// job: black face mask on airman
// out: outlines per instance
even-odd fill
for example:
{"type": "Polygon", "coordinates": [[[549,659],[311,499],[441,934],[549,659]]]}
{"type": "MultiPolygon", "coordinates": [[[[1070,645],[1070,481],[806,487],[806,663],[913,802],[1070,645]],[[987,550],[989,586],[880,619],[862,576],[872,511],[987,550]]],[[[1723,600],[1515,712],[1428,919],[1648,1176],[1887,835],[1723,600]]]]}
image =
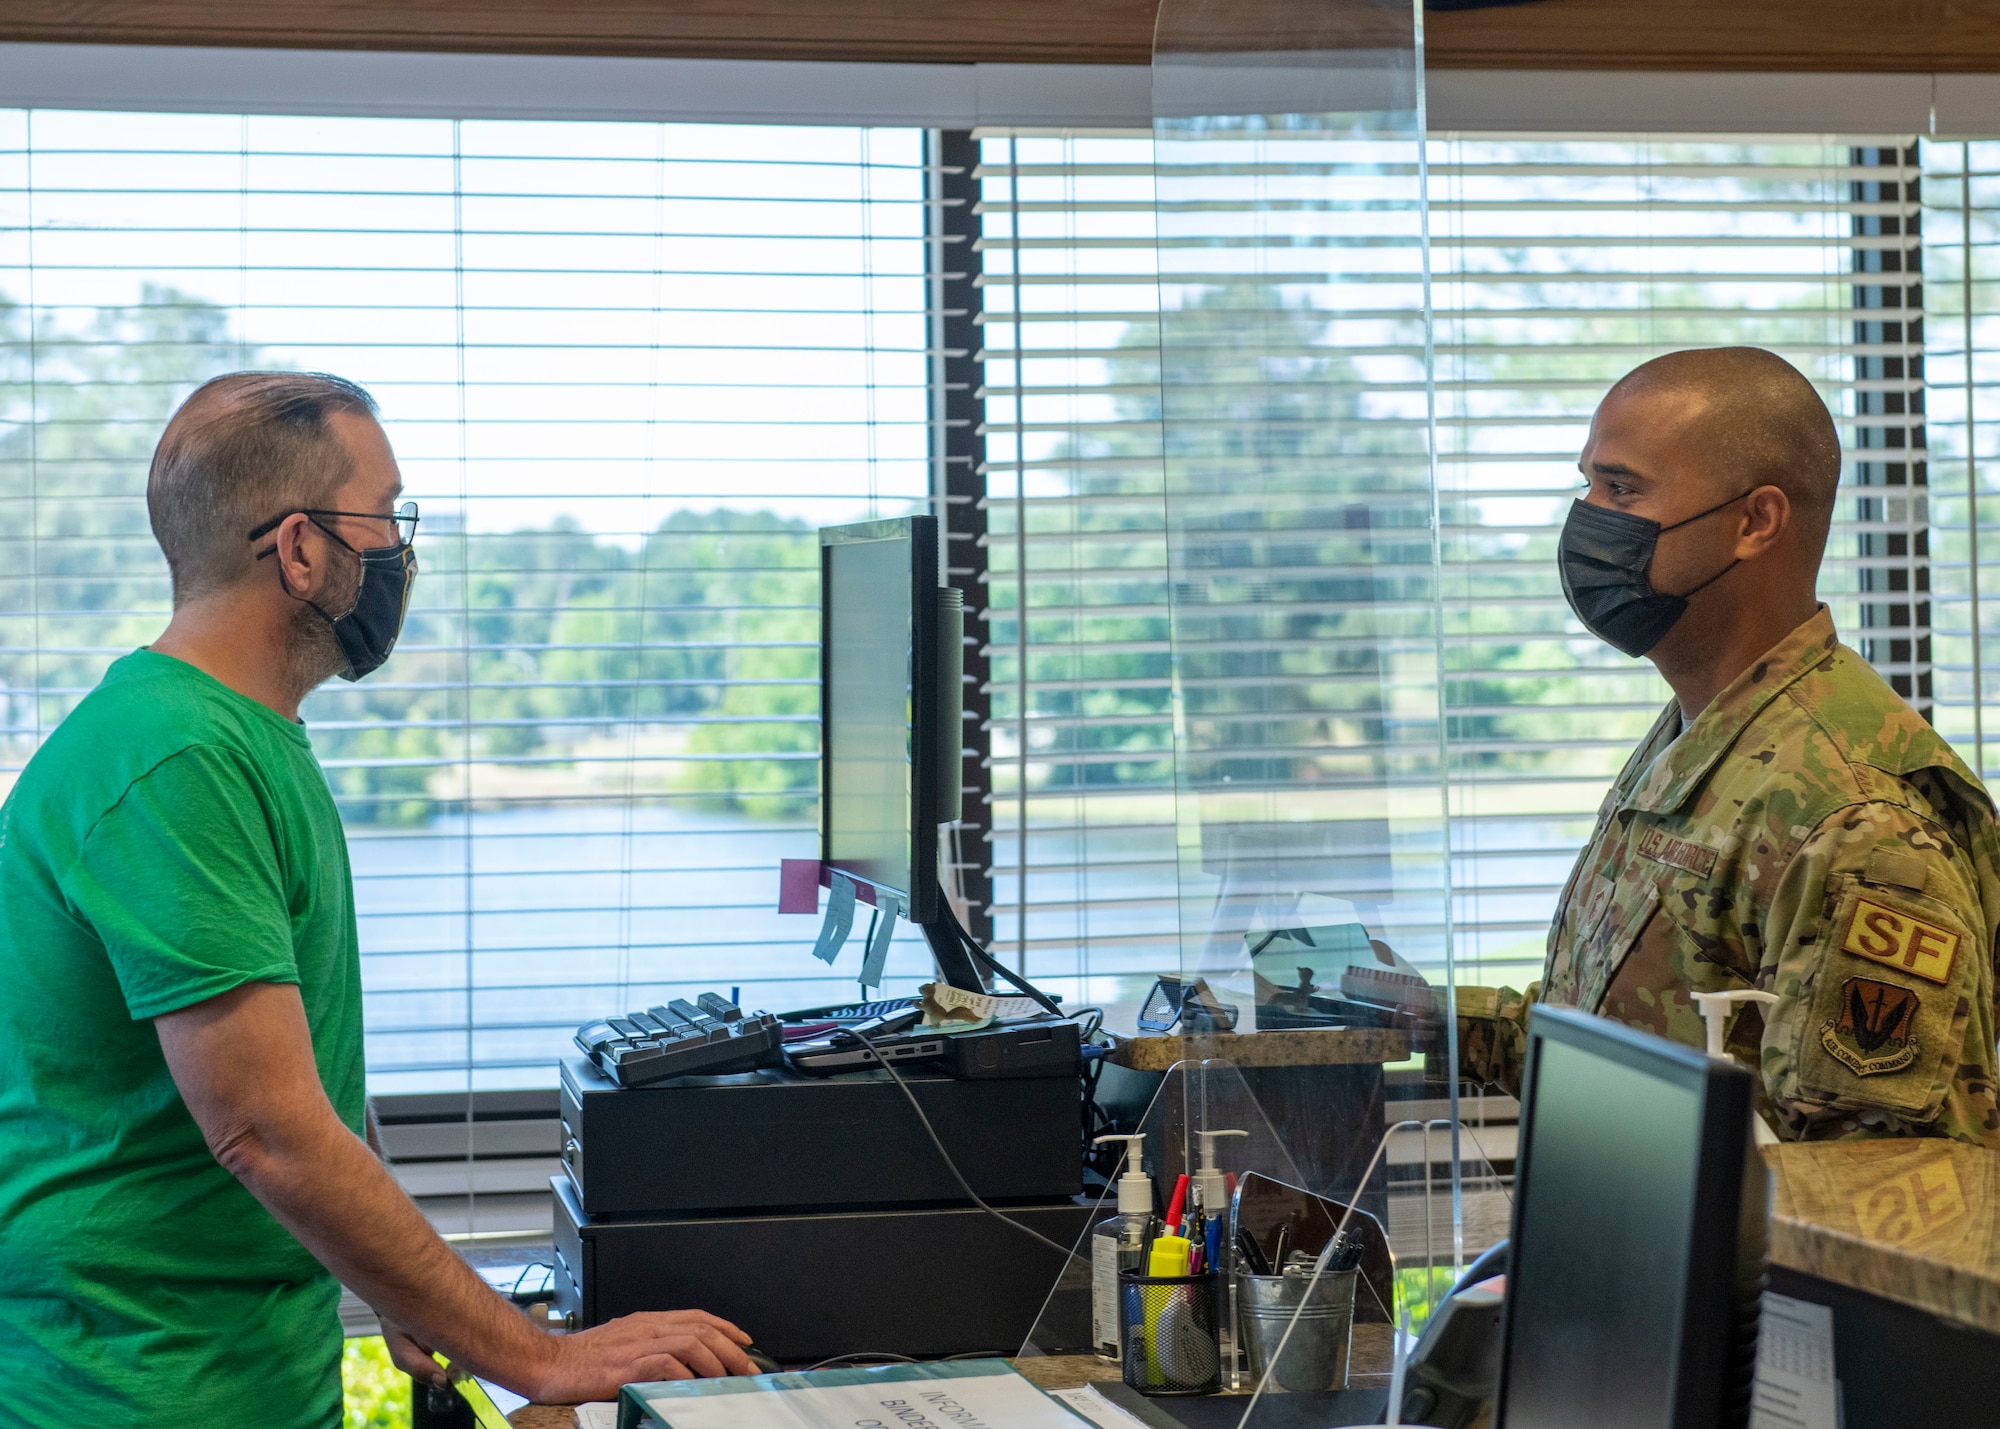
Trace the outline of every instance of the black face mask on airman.
{"type": "Polygon", "coordinates": [[[1648,575],[1660,535],[1703,519],[1751,494],[1747,491],[1670,526],[1633,514],[1575,500],[1560,535],[1559,564],[1562,587],[1569,605],[1587,630],[1630,657],[1641,657],[1656,646],[1686,610],[1690,597],[1723,577],[1741,561],[1736,559],[1690,590],[1677,595],[1655,591],[1648,575]]]}

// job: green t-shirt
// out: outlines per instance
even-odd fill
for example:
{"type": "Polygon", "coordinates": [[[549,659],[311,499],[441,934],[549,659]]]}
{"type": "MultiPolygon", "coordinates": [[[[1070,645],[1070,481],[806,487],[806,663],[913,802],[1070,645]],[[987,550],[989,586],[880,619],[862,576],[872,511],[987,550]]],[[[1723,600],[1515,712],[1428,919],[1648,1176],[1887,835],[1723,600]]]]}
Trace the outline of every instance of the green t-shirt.
{"type": "Polygon", "coordinates": [[[183,662],[143,649],[120,659],[34,755],[0,812],[0,1316],[0,1423],[63,1426],[177,1422],[207,1426],[337,1426],[340,1422],[338,1284],[209,1152],[171,1077],[150,1019],[255,980],[299,985],[320,1077],[339,1116],[359,1133],[365,1116],[361,994],[350,868],[337,810],[303,728],[183,662]]]}

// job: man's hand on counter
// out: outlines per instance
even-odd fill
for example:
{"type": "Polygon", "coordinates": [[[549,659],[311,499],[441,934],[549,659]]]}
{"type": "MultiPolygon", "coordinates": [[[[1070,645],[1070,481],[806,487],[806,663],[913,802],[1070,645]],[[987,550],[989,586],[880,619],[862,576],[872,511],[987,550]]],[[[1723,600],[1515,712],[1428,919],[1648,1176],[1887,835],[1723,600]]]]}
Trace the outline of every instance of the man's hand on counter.
{"type": "Polygon", "coordinates": [[[744,1351],[751,1338],[732,1323],[701,1311],[639,1312],[575,1334],[546,1337],[553,1357],[531,1398],[544,1403],[569,1403],[616,1398],[620,1387],[628,1383],[758,1373],[744,1351]]]}
{"type": "Polygon", "coordinates": [[[421,1363],[422,1347],[432,1346],[469,1371],[542,1403],[611,1398],[627,1382],[757,1372],[743,1349],[750,1337],[726,1321],[697,1310],[638,1314],[580,1333],[556,1336],[531,1324],[441,1240],[362,1138],[339,1121],[320,1082],[297,986],[255,981],[153,1020],[170,1070],[212,1153],[328,1270],[379,1311],[393,1358],[406,1371],[432,1382],[435,1367],[421,1363]]]}
{"type": "MultiPolygon", "coordinates": [[[[699,1310],[637,1313],[573,1335],[546,1336],[549,1352],[533,1391],[516,1389],[538,1403],[565,1403],[614,1399],[623,1384],[760,1372],[744,1351],[751,1338],[732,1323],[699,1310]]],[[[385,1318],[381,1328],[393,1363],[416,1381],[444,1386],[450,1378],[423,1344],[385,1318]]],[[[498,1381],[515,1387],[509,1376],[488,1375],[498,1381]]]]}

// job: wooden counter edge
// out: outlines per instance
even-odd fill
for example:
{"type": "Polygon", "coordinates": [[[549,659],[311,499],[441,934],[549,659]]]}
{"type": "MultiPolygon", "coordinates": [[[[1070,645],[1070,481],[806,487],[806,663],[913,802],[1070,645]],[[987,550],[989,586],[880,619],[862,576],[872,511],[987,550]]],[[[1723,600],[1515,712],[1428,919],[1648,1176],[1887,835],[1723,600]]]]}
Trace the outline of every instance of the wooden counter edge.
{"type": "Polygon", "coordinates": [[[1306,1028],[1262,1031],[1248,1034],[1205,1033],[1186,1038],[1178,1034],[1116,1038],[1109,1061],[1134,1071],[1163,1072],[1179,1061],[1194,1059],[1221,1059],[1240,1067],[1368,1065],[1404,1061],[1412,1055],[1409,1032],[1394,1028],[1306,1028]]]}
{"type": "Polygon", "coordinates": [[[1770,1258],[1773,1264],[1855,1290],[1863,1291],[1989,1334],[2000,1334],[2000,1278],[1839,1230],[1774,1212],[1770,1224],[1770,1258]]]}

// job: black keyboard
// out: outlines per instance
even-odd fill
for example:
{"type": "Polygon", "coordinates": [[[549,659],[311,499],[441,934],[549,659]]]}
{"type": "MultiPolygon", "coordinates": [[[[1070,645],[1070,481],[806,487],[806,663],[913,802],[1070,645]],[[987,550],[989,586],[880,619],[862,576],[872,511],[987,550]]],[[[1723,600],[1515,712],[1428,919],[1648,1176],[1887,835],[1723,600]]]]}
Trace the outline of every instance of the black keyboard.
{"type": "Polygon", "coordinates": [[[766,1013],[748,1013],[714,993],[702,993],[693,1004],[678,998],[668,1004],[584,1024],[575,1035],[575,1042],[605,1074],[626,1087],[642,1087],[683,1075],[731,1073],[777,1064],[782,1041],[780,1021],[766,1013]]]}

